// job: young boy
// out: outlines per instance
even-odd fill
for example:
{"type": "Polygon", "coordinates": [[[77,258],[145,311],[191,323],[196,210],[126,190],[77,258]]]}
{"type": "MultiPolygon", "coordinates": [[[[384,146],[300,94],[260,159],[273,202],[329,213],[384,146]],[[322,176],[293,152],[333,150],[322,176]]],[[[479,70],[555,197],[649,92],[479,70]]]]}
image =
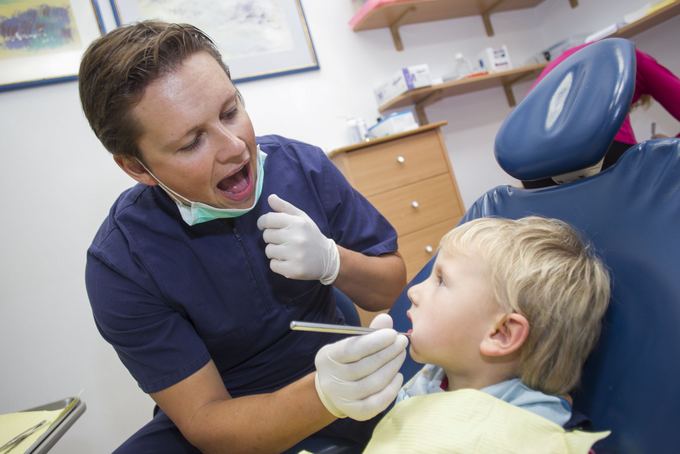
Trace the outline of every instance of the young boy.
{"type": "Polygon", "coordinates": [[[583,364],[598,338],[601,321],[610,297],[609,275],[603,264],[568,225],[560,221],[536,217],[515,220],[492,218],[477,219],[457,227],[444,236],[431,275],[423,282],[410,288],[407,294],[413,305],[406,313],[413,325],[410,335],[410,353],[415,361],[426,364],[401,390],[395,406],[378,425],[365,452],[587,452],[594,442],[605,437],[608,433],[567,432],[561,427],[571,418],[571,406],[567,395],[578,383],[583,364]]]}

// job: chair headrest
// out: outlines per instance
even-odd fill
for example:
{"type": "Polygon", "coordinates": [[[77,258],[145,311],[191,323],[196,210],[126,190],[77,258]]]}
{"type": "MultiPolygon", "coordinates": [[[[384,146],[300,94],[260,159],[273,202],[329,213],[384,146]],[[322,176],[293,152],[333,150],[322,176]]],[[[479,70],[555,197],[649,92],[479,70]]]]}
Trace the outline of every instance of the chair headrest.
{"type": "Polygon", "coordinates": [[[534,180],[568,173],[594,165],[602,159],[629,110],[635,84],[635,48],[630,41],[618,38],[610,38],[594,43],[579,50],[555,67],[529,94],[504,121],[496,137],[495,154],[499,165],[509,174],[518,180],[534,180]]]}

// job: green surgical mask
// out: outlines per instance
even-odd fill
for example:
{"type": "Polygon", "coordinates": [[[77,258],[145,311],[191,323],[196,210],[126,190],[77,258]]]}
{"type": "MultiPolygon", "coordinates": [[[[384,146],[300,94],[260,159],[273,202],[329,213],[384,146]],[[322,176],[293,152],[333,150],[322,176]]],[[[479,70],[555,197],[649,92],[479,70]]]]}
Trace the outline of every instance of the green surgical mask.
{"type": "Polygon", "coordinates": [[[140,163],[158,183],[159,185],[175,202],[182,218],[187,224],[191,226],[216,219],[233,218],[242,216],[252,210],[258,201],[262,191],[264,176],[264,162],[267,156],[257,145],[257,166],[255,195],[253,203],[250,207],[241,209],[229,208],[217,208],[201,202],[192,201],[182,196],[165,185],[157,178],[140,162],[140,163]]]}

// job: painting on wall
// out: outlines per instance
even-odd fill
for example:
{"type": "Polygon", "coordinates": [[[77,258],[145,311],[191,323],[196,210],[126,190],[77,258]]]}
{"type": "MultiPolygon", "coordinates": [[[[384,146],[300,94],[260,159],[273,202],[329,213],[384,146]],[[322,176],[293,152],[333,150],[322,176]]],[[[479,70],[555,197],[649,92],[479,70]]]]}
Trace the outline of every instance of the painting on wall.
{"type": "Polygon", "coordinates": [[[148,19],[179,23],[189,23],[204,31],[216,44],[235,81],[244,81],[317,69],[319,66],[300,0],[194,0],[190,2],[182,0],[110,0],[117,25],[148,19]]]}
{"type": "Polygon", "coordinates": [[[76,79],[82,54],[89,44],[103,33],[103,26],[97,4],[92,0],[0,0],[0,91],[37,85],[76,79]]]}

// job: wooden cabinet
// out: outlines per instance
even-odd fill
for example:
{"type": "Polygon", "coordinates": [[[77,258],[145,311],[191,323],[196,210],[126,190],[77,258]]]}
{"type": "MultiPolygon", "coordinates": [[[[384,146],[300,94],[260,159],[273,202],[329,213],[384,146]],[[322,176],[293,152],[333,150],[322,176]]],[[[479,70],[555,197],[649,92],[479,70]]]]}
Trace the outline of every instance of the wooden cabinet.
{"type": "MultiPolygon", "coordinates": [[[[414,276],[435,253],[441,236],[458,223],[465,210],[449,161],[443,138],[440,129],[447,122],[438,122],[414,130],[332,151],[329,156],[351,184],[375,206],[394,226],[398,234],[399,250],[406,264],[408,281],[414,276]]],[[[360,311],[362,323],[366,324],[374,314],[360,311]]]]}

